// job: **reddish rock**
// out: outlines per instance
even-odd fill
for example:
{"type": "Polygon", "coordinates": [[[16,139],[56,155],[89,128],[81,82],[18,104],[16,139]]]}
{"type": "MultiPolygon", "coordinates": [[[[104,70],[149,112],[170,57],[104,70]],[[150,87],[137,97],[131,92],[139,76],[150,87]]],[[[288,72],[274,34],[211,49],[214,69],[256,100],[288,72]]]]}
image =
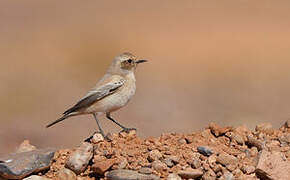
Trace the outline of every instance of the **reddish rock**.
{"type": "Polygon", "coordinates": [[[102,175],[108,170],[116,163],[116,159],[104,159],[106,160],[102,160],[94,162],[94,163],[91,168],[93,172],[98,173],[96,174],[102,175]]]}
{"type": "Polygon", "coordinates": [[[187,179],[192,179],[200,177],[203,175],[203,171],[199,169],[188,169],[184,170],[178,171],[178,175],[182,178],[187,179]]]}
{"type": "Polygon", "coordinates": [[[221,127],[215,123],[210,123],[209,126],[209,128],[213,134],[217,137],[222,135],[226,133],[231,130],[232,130],[232,127],[221,127]]]}
{"type": "Polygon", "coordinates": [[[218,156],[216,161],[221,164],[225,166],[230,165],[237,165],[238,161],[238,159],[234,156],[224,153],[220,154],[218,155],[220,156],[218,156]]]}
{"type": "Polygon", "coordinates": [[[77,180],[77,177],[75,173],[69,169],[65,168],[61,168],[63,169],[59,170],[57,176],[58,180],[77,180]]]}
{"type": "Polygon", "coordinates": [[[272,153],[265,150],[263,150],[260,154],[257,166],[256,167],[256,171],[255,171],[258,177],[262,179],[267,179],[280,180],[289,179],[290,175],[290,162],[286,159],[284,157],[282,153],[278,152],[272,152],[272,153]]]}

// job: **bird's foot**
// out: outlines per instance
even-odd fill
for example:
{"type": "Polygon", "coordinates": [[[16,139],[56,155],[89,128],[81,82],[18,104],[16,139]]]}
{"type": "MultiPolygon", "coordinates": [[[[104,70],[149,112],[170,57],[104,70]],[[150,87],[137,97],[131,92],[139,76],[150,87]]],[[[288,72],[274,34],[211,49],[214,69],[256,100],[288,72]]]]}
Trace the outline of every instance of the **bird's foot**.
{"type": "Polygon", "coordinates": [[[130,131],[137,131],[137,129],[135,128],[122,128],[124,129],[120,132],[123,132],[130,133],[130,131]]]}

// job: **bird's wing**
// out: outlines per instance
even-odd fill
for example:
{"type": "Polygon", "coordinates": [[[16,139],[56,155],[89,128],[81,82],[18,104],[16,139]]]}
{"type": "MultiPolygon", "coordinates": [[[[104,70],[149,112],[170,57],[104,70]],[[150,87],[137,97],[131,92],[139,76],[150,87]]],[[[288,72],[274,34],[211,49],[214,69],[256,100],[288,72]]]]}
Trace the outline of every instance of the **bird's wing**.
{"type": "Polygon", "coordinates": [[[111,94],[112,94],[125,83],[125,79],[118,75],[114,75],[107,78],[103,79],[103,81],[90,91],[89,91],[87,95],[83,97],[80,101],[71,108],[64,112],[65,115],[67,115],[73,112],[76,112],[91,105],[97,101],[111,94]]]}

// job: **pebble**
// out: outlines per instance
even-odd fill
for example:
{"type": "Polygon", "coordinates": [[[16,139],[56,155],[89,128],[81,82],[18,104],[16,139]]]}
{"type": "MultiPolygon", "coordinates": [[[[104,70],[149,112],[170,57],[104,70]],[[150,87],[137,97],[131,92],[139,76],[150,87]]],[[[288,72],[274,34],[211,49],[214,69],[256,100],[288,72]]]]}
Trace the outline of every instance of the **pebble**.
{"type": "Polygon", "coordinates": [[[166,179],[167,180],[182,180],[182,178],[178,175],[174,173],[172,173],[168,175],[166,179]]]}
{"type": "Polygon", "coordinates": [[[265,144],[263,143],[259,140],[258,140],[251,135],[248,135],[247,138],[248,144],[251,146],[257,147],[257,148],[259,151],[265,148],[265,144]]]}
{"type": "Polygon", "coordinates": [[[245,174],[250,174],[254,172],[256,168],[253,166],[248,165],[244,165],[241,169],[245,174]]]}
{"type": "Polygon", "coordinates": [[[153,151],[150,151],[148,156],[148,160],[151,162],[158,160],[162,158],[162,155],[160,151],[156,150],[151,150],[153,151]]]}
{"type": "Polygon", "coordinates": [[[165,158],[163,161],[167,166],[171,168],[172,167],[175,165],[173,161],[169,158],[165,158]]]}
{"type": "Polygon", "coordinates": [[[30,176],[26,178],[22,179],[25,180],[51,180],[51,179],[44,177],[35,175],[31,175],[33,176],[30,176]]]}
{"type": "Polygon", "coordinates": [[[105,176],[108,180],[137,180],[135,179],[142,180],[159,180],[160,178],[155,175],[151,174],[151,175],[142,174],[132,170],[113,170],[106,173],[105,176]]]}
{"type": "Polygon", "coordinates": [[[77,177],[75,173],[69,169],[65,168],[61,168],[63,169],[59,170],[57,176],[58,180],[77,180],[77,177]]]}
{"type": "Polygon", "coordinates": [[[93,156],[93,147],[90,143],[84,142],[83,142],[80,147],[76,148],[68,157],[66,162],[65,167],[70,169],[76,173],[77,174],[79,174],[85,171],[89,162],[93,156]]]}
{"type": "Polygon", "coordinates": [[[217,158],[217,162],[225,166],[230,165],[236,165],[238,162],[238,160],[235,156],[227,154],[228,153],[221,153],[223,154],[219,154],[219,156],[217,158]]]}
{"type": "Polygon", "coordinates": [[[200,177],[203,175],[203,171],[199,169],[188,169],[184,170],[178,171],[178,175],[182,178],[187,179],[192,179],[200,177]]]}
{"type": "Polygon", "coordinates": [[[16,151],[16,153],[26,152],[34,150],[36,150],[36,147],[30,144],[29,140],[24,140],[20,145],[16,151]]]}
{"type": "Polygon", "coordinates": [[[269,135],[273,134],[274,131],[271,123],[260,123],[262,124],[258,124],[255,129],[255,130],[259,132],[263,132],[267,134],[271,134],[269,135]]]}
{"type": "Polygon", "coordinates": [[[96,174],[102,175],[116,163],[116,159],[105,159],[103,160],[102,160],[94,162],[94,163],[91,168],[93,172],[98,173],[96,174]]]}
{"type": "Polygon", "coordinates": [[[145,167],[141,167],[143,168],[140,168],[138,172],[142,174],[152,174],[152,172],[153,172],[151,168],[145,167]]]}
{"type": "Polygon", "coordinates": [[[104,138],[102,134],[100,133],[95,133],[92,138],[91,141],[92,143],[96,144],[100,142],[103,142],[104,140],[104,138]]]}
{"type": "Polygon", "coordinates": [[[212,151],[209,147],[203,146],[198,146],[197,149],[198,152],[206,156],[209,156],[214,153],[212,151]]]}
{"type": "Polygon", "coordinates": [[[154,161],[152,164],[152,168],[158,172],[161,172],[167,169],[167,165],[158,160],[154,161]]]}
{"type": "Polygon", "coordinates": [[[232,131],[232,127],[221,127],[215,123],[212,122],[209,124],[209,128],[213,134],[217,137],[222,135],[230,131],[231,129],[232,131]]]}
{"type": "Polygon", "coordinates": [[[55,149],[42,149],[38,150],[35,150],[26,152],[18,153],[11,154],[5,157],[1,158],[5,163],[0,163],[0,177],[6,178],[9,179],[21,179],[35,172],[42,170],[48,169],[55,152],[55,149]]]}

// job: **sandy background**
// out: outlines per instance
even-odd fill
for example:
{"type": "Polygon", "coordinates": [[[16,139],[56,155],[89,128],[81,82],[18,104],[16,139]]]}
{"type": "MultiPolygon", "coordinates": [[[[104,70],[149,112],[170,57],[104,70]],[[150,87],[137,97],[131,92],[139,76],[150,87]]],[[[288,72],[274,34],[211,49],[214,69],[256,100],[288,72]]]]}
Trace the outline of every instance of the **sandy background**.
{"type": "MultiPolygon", "coordinates": [[[[125,51],[129,51],[151,62],[139,67],[137,73],[137,93],[128,106],[114,114],[115,118],[125,125],[137,128],[140,136],[156,136],[164,132],[189,132],[205,127],[210,120],[223,125],[238,125],[245,124],[252,128],[258,122],[271,122],[277,128],[290,116],[290,18],[290,1],[187,1],[58,1],[54,0],[46,1],[29,0],[21,1],[1,0],[0,5],[0,115],[0,154],[14,151],[17,145],[25,139],[29,139],[31,143],[39,147],[71,147],[76,145],[95,131],[96,124],[92,116],[74,117],[50,129],[45,128],[46,124],[58,118],[62,112],[79,100],[97,81],[104,73],[114,56],[125,51]]],[[[112,123],[102,118],[102,124],[105,131],[115,132],[120,129],[112,123]]]]}

